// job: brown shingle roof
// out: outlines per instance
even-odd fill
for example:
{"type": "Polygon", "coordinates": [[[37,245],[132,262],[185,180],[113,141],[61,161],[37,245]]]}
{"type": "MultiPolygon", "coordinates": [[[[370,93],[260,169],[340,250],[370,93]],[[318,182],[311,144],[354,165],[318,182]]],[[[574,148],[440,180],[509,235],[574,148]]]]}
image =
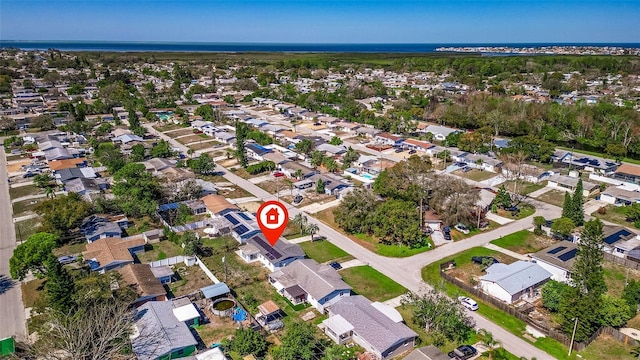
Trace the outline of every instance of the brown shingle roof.
{"type": "Polygon", "coordinates": [[[87,159],[83,157],[81,158],[77,158],[58,160],[50,161],[48,162],[49,168],[53,171],[63,170],[64,169],[77,167],[77,165],[83,163],[87,159]]]}
{"type": "Polygon", "coordinates": [[[221,195],[212,194],[206,196],[200,199],[204,202],[206,207],[211,213],[216,214],[223,210],[228,209],[240,209],[236,206],[228,202],[225,197],[221,195]]]}
{"type": "Polygon", "coordinates": [[[146,244],[143,237],[137,237],[124,240],[117,237],[100,239],[88,244],[83,254],[83,259],[91,259],[95,258],[102,267],[115,261],[133,261],[132,255],[129,251],[130,248],[146,244]]]}
{"type": "Polygon", "coordinates": [[[616,173],[622,173],[636,176],[640,176],[640,166],[630,165],[632,164],[623,163],[623,164],[619,166],[615,172],[616,173]]]}
{"type": "Polygon", "coordinates": [[[143,297],[166,294],[166,292],[163,286],[157,278],[155,277],[148,264],[129,264],[118,270],[118,271],[122,276],[124,281],[135,289],[139,296],[143,297]]]}

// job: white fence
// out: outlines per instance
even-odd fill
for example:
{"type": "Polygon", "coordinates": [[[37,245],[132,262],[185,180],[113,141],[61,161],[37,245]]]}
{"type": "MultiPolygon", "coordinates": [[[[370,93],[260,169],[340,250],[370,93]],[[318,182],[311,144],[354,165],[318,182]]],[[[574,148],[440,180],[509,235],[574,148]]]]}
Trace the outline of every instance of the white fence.
{"type": "Polygon", "coordinates": [[[198,265],[207,276],[216,284],[221,283],[206,266],[201,260],[200,258],[196,256],[197,263],[198,265]]]}
{"type": "Polygon", "coordinates": [[[184,263],[188,265],[185,261],[188,257],[182,256],[183,255],[179,255],[173,257],[155,261],[149,263],[150,267],[170,266],[173,265],[180,263],[184,263]]]}

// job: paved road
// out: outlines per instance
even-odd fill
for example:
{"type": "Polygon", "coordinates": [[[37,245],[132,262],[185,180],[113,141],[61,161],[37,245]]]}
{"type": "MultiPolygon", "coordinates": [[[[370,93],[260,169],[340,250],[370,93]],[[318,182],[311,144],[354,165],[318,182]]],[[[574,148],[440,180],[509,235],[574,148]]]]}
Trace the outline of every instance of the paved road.
{"type": "Polygon", "coordinates": [[[25,314],[21,296],[20,282],[15,282],[8,290],[4,290],[4,286],[7,282],[1,279],[10,279],[9,270],[9,262],[16,244],[15,232],[12,219],[12,209],[8,189],[6,165],[6,159],[3,147],[0,156],[0,338],[12,336],[23,337],[27,335],[25,321],[25,314]]]}
{"type": "MultiPolygon", "coordinates": [[[[421,269],[425,266],[470,248],[484,245],[495,239],[532,226],[532,217],[512,222],[495,230],[482,233],[461,241],[437,248],[433,250],[406,258],[389,258],[378,255],[366,249],[334,229],[306,213],[302,212],[308,218],[309,222],[316,223],[319,228],[319,234],[324,235],[329,241],[363,262],[367,263],[380,272],[412,291],[420,292],[430,288],[421,278],[421,269]]],[[[502,342],[504,348],[515,355],[530,358],[534,357],[540,360],[554,359],[553,357],[480,315],[474,312],[467,312],[475,320],[477,327],[486,329],[502,342]]],[[[276,197],[247,180],[236,175],[218,165],[216,170],[225,172],[224,177],[231,182],[243,188],[264,201],[277,199],[276,197]]],[[[537,208],[536,214],[548,218],[555,218],[559,216],[561,209],[546,203],[530,200],[537,208]]],[[[167,136],[152,129],[150,125],[145,124],[151,133],[156,134],[168,141],[173,145],[186,151],[186,147],[167,136]]],[[[301,212],[298,208],[285,203],[291,218],[301,212]]]]}

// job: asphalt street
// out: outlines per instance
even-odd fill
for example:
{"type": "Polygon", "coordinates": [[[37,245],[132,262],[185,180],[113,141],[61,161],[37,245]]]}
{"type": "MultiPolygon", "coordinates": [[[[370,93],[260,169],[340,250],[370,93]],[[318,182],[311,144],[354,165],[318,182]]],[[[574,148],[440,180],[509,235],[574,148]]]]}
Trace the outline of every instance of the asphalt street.
{"type": "Polygon", "coordinates": [[[11,336],[22,337],[26,336],[25,313],[21,295],[20,283],[12,280],[9,274],[9,262],[16,244],[16,239],[12,215],[12,208],[9,195],[9,186],[7,180],[8,178],[4,148],[0,147],[2,152],[0,155],[0,269],[0,338],[10,337],[11,336]]]}

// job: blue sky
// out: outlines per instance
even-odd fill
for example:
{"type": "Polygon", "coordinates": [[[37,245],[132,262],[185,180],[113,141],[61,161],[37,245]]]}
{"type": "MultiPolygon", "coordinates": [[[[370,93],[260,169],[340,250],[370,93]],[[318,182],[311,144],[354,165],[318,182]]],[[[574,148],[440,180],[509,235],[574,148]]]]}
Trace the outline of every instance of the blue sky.
{"type": "Polygon", "coordinates": [[[541,0],[537,1],[523,0],[504,1],[494,0],[397,1],[357,0],[313,0],[281,1],[207,0],[160,1],[120,0],[69,1],[63,0],[0,0],[0,40],[160,41],[177,42],[251,42],[274,43],[488,43],[535,42],[640,42],[640,0],[605,1],[541,0]]]}

